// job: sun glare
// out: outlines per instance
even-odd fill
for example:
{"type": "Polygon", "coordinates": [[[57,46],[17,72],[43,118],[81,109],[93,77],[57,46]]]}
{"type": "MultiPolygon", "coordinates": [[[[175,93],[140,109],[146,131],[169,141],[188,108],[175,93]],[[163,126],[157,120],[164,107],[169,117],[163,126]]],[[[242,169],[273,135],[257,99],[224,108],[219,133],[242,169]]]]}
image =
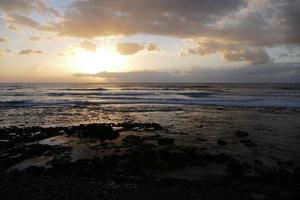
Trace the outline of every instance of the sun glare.
{"type": "Polygon", "coordinates": [[[121,69],[120,68],[124,67],[124,58],[115,52],[114,50],[106,48],[101,48],[103,49],[97,49],[97,51],[96,52],[86,51],[81,49],[77,49],[74,55],[72,55],[71,62],[71,64],[75,67],[77,72],[78,71],[84,73],[89,73],[91,74],[103,71],[118,71],[121,69]]]}

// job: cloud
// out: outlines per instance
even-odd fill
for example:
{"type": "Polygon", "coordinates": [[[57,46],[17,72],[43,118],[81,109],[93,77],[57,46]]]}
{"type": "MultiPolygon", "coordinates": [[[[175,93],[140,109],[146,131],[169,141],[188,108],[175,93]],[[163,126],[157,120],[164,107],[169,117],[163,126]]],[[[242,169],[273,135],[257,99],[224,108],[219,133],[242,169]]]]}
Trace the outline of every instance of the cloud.
{"type": "Polygon", "coordinates": [[[37,21],[36,21],[29,17],[21,14],[15,13],[11,14],[9,14],[4,17],[5,21],[8,25],[8,28],[12,30],[18,30],[18,26],[24,26],[29,27],[36,30],[41,31],[49,31],[53,32],[53,28],[51,25],[51,24],[44,25],[37,21]]]}
{"type": "Polygon", "coordinates": [[[144,50],[144,45],[136,43],[121,43],[117,44],[117,51],[122,55],[132,55],[138,53],[140,51],[144,50]]]}
{"type": "Polygon", "coordinates": [[[39,50],[35,50],[27,49],[26,50],[22,50],[17,54],[20,55],[28,55],[39,54],[43,54],[43,52],[39,50]]]}
{"type": "Polygon", "coordinates": [[[15,13],[13,14],[11,14],[6,17],[6,21],[10,24],[15,24],[19,25],[26,26],[33,28],[39,28],[40,26],[40,24],[29,17],[19,14],[15,13]]]}
{"type": "Polygon", "coordinates": [[[32,36],[34,37],[30,37],[29,40],[34,41],[39,41],[40,39],[40,37],[32,36]]]}
{"type": "Polygon", "coordinates": [[[160,51],[160,49],[158,45],[154,43],[149,43],[147,46],[147,51],[160,51]]]}
{"type": "Polygon", "coordinates": [[[226,17],[211,31],[212,37],[216,37],[228,40],[235,41],[253,46],[268,46],[270,47],[279,45],[300,44],[300,31],[297,25],[300,19],[300,1],[296,0],[289,1],[277,0],[266,0],[262,1],[256,0],[249,1],[248,6],[241,12],[233,13],[227,17],[226,17]]]}
{"type": "Polygon", "coordinates": [[[263,64],[268,62],[271,61],[268,54],[266,52],[263,47],[249,47],[246,45],[238,43],[231,42],[227,43],[221,42],[223,41],[209,40],[198,40],[200,41],[195,41],[196,45],[196,47],[188,48],[187,50],[183,51],[182,55],[195,55],[205,56],[210,54],[219,53],[219,52],[223,54],[224,58],[228,61],[245,61],[252,64],[263,64]]]}
{"type": "Polygon", "coordinates": [[[300,83],[300,64],[298,63],[293,64],[281,63],[268,63],[261,65],[253,65],[245,67],[237,67],[215,68],[205,68],[195,67],[188,71],[184,71],[173,73],[169,72],[151,71],[143,70],[145,71],[119,72],[101,72],[94,74],[75,74],[75,76],[79,78],[83,77],[102,78],[108,81],[113,82],[191,82],[204,83],[208,82],[217,83],[230,83],[234,82],[247,83],[259,82],[270,83],[278,83],[282,82],[284,83],[295,82],[300,83]]]}
{"type": "Polygon", "coordinates": [[[94,44],[88,41],[85,41],[80,43],[80,47],[88,51],[95,52],[96,52],[97,46],[94,44]]]}
{"type": "Polygon", "coordinates": [[[66,12],[61,23],[56,27],[59,34],[64,35],[82,37],[93,37],[115,35],[149,34],[191,38],[209,37],[213,38],[231,40],[252,45],[271,45],[291,43],[300,43],[300,32],[298,25],[300,18],[300,1],[296,0],[287,1],[279,0],[213,0],[162,0],[124,0],[120,1],[102,0],[87,0],[83,1],[74,1],[66,12]]]}
{"type": "Polygon", "coordinates": [[[5,54],[9,54],[12,52],[8,49],[0,49],[0,57],[4,55],[5,54]]]}
{"type": "Polygon", "coordinates": [[[67,11],[62,22],[57,25],[58,32],[63,35],[82,37],[92,37],[114,35],[129,35],[141,33],[160,35],[168,35],[185,37],[195,35],[201,35],[206,32],[206,29],[214,25],[219,20],[225,16],[233,12],[237,12],[240,8],[247,5],[246,0],[194,0],[142,0],[124,0],[120,1],[104,0],[86,0],[84,1],[74,1],[71,6],[67,11]]]}
{"type": "MultiPolygon", "coordinates": [[[[2,16],[8,27],[11,30],[17,31],[19,25],[28,27],[41,31],[54,31],[54,30],[50,25],[46,25],[46,26],[37,21],[28,16],[36,13],[41,14],[43,18],[44,17],[49,14],[58,17],[61,15],[54,9],[46,4],[46,1],[42,0],[1,0],[0,3],[0,12],[4,14],[2,16]]],[[[53,21],[53,17],[51,20],[53,21]]]]}
{"type": "Polygon", "coordinates": [[[1,38],[0,37],[0,42],[5,42],[6,40],[7,39],[1,38]]]}
{"type": "Polygon", "coordinates": [[[35,11],[44,14],[44,13],[48,13],[52,14],[56,16],[59,16],[59,13],[54,9],[45,4],[45,1],[37,0],[1,0],[0,3],[0,10],[1,10],[6,13],[13,13],[17,12],[24,13],[29,13],[35,11]]]}
{"type": "Polygon", "coordinates": [[[149,52],[158,51],[160,50],[159,46],[157,44],[153,43],[144,44],[142,43],[118,43],[116,47],[117,47],[117,51],[122,55],[133,55],[139,52],[144,50],[149,52]]]}
{"type": "Polygon", "coordinates": [[[83,1],[74,1],[63,17],[61,22],[55,25],[56,31],[61,35],[91,38],[104,36],[119,35],[149,34],[191,39],[207,39],[240,45],[239,50],[233,51],[222,51],[223,56],[229,61],[245,61],[253,64],[260,63],[265,63],[270,61],[269,55],[263,48],[294,45],[300,45],[300,29],[297,27],[300,20],[300,1],[296,0],[287,1],[279,0],[213,0],[162,0],[124,0],[120,1],[102,0],[87,0],[83,1]]]}
{"type": "Polygon", "coordinates": [[[272,61],[269,56],[264,49],[265,48],[245,48],[235,51],[230,51],[224,52],[224,56],[227,61],[245,61],[250,63],[251,64],[264,64],[268,62],[272,62],[272,61]]]}
{"type": "Polygon", "coordinates": [[[280,58],[286,57],[290,56],[286,53],[282,53],[277,56],[280,58]]]}
{"type": "Polygon", "coordinates": [[[225,67],[216,69],[194,68],[188,72],[190,80],[197,82],[197,80],[201,82],[223,82],[254,83],[260,82],[265,83],[291,83],[295,82],[299,83],[300,77],[300,63],[267,63],[260,65],[252,65],[244,67],[225,67]]]}

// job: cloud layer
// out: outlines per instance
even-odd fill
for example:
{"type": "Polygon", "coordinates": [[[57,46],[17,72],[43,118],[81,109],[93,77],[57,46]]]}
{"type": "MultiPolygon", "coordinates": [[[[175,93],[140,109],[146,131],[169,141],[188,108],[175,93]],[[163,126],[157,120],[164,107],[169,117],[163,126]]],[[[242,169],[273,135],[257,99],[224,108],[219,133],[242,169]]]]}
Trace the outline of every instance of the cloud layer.
{"type": "Polygon", "coordinates": [[[1,0],[0,3],[0,10],[1,10],[7,13],[12,13],[16,12],[27,13],[35,11],[35,12],[44,13],[48,13],[52,14],[56,16],[59,16],[59,13],[54,9],[48,6],[47,5],[44,1],[40,0],[1,0]]]}
{"type": "Polygon", "coordinates": [[[129,35],[142,33],[160,35],[165,35],[188,38],[205,37],[218,38],[243,42],[253,45],[267,45],[287,43],[300,43],[300,31],[297,27],[300,17],[300,1],[296,0],[287,1],[283,0],[213,0],[137,0],[86,0],[84,1],[75,1],[67,11],[61,23],[57,25],[57,30],[60,34],[64,35],[84,37],[92,37],[112,35],[129,35]]]}
{"type": "Polygon", "coordinates": [[[282,63],[280,64],[273,64],[253,65],[249,67],[232,67],[212,69],[210,68],[192,68],[191,70],[178,73],[165,72],[155,71],[143,71],[121,72],[101,72],[94,74],[75,74],[74,76],[78,77],[82,77],[103,78],[107,80],[113,82],[196,82],[200,83],[213,82],[211,83],[226,82],[231,83],[236,82],[247,83],[258,82],[267,83],[290,82],[300,82],[300,64],[286,64],[282,63]]]}
{"type": "Polygon", "coordinates": [[[235,12],[247,4],[244,0],[217,0],[213,1],[209,0],[148,0],[123,0],[119,1],[113,0],[87,0],[85,1],[75,1],[65,15],[62,23],[58,27],[60,34],[65,35],[85,37],[91,37],[111,35],[126,35],[143,33],[163,35],[184,36],[198,35],[202,32],[206,32],[205,29],[214,24],[223,17],[230,13],[235,12]]]}
{"type": "MultiPolygon", "coordinates": [[[[188,49],[188,53],[195,54],[204,55],[204,52],[223,54],[224,58],[229,61],[245,61],[251,64],[263,64],[271,61],[264,48],[293,45],[300,46],[300,29],[297,27],[300,20],[300,1],[296,0],[287,1],[281,0],[203,0],[201,1],[195,0],[123,0],[119,1],[111,0],[87,0],[83,1],[74,1],[70,8],[65,14],[62,21],[56,25],[55,29],[61,35],[92,38],[96,37],[116,35],[150,34],[176,37],[190,39],[194,40],[194,46],[188,49]],[[205,39],[211,42],[199,42],[205,39]]],[[[127,48],[123,45],[120,45],[120,53],[126,55],[133,54],[142,50],[142,46],[132,45],[127,48]]]]}

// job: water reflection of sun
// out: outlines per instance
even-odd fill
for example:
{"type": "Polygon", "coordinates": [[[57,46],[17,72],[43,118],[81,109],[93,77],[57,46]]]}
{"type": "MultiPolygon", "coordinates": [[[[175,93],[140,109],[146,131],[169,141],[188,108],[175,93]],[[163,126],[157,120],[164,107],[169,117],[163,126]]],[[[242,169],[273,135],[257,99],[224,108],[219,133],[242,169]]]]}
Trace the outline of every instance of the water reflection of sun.
{"type": "Polygon", "coordinates": [[[94,52],[77,49],[75,53],[71,56],[70,60],[71,62],[72,68],[74,67],[75,68],[77,72],[86,73],[90,73],[90,74],[99,72],[104,71],[116,71],[120,70],[120,68],[124,67],[124,57],[120,55],[112,49],[106,48],[101,48],[94,52]]]}

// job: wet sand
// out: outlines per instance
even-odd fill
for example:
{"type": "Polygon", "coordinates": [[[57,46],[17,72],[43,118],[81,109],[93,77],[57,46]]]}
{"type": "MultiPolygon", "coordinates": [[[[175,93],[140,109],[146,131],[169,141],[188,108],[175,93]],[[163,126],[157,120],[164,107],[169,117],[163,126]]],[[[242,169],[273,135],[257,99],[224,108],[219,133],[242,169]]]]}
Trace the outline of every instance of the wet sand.
{"type": "Polygon", "coordinates": [[[267,109],[246,109],[218,107],[213,109],[208,107],[186,112],[176,111],[163,114],[158,112],[129,114],[130,122],[90,124],[72,126],[32,127],[8,127],[0,129],[0,194],[3,199],[298,199],[300,195],[299,140],[299,125],[295,122],[299,121],[299,111],[295,110],[267,109]]]}

